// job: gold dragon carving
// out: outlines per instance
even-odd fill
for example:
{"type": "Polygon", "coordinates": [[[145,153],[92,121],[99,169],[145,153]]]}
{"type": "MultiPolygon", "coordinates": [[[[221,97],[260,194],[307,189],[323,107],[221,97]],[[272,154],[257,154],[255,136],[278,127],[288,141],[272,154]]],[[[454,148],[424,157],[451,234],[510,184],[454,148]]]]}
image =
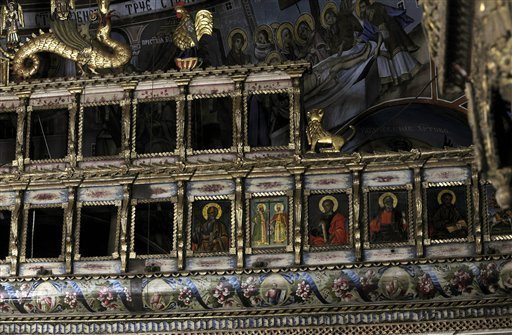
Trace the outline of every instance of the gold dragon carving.
{"type": "MultiPolygon", "coordinates": [[[[32,34],[32,39],[29,39],[12,53],[1,51],[12,60],[13,72],[20,77],[25,78],[31,77],[38,71],[40,64],[38,53],[45,52],[54,53],[77,63],[79,69],[83,72],[87,69],[91,72],[97,74],[97,69],[120,68],[130,61],[132,53],[130,46],[124,43],[114,40],[110,36],[112,11],[109,11],[109,0],[98,0],[99,11],[97,15],[99,24],[95,40],[90,41],[79,34],[73,21],[60,15],[54,21],[53,29],[46,33],[40,30],[39,35],[32,34]]],[[[64,0],[52,0],[52,9],[55,1],[66,1],[64,0]]],[[[60,13],[51,13],[56,15],[60,13]]]]}

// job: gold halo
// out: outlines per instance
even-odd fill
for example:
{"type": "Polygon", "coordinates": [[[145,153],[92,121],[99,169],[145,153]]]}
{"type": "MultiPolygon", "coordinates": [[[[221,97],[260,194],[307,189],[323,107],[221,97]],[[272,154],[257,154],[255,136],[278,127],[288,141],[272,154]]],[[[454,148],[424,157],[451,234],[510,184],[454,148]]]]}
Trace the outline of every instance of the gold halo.
{"type": "Polygon", "coordinates": [[[320,22],[322,27],[328,30],[329,26],[325,20],[325,16],[328,10],[333,10],[336,15],[338,13],[338,9],[335,3],[331,1],[329,1],[324,7],[320,17],[320,22]]]}
{"type": "Polygon", "coordinates": [[[280,53],[276,51],[272,51],[266,56],[265,61],[265,63],[268,64],[278,64],[282,62],[282,59],[280,53]]]}
{"type": "Polygon", "coordinates": [[[381,208],[385,207],[383,202],[385,198],[389,196],[390,197],[393,199],[393,208],[397,208],[396,207],[398,203],[398,200],[395,194],[390,192],[385,192],[379,197],[378,201],[379,205],[381,208]]]}
{"type": "Polygon", "coordinates": [[[305,45],[308,41],[306,40],[301,39],[299,35],[298,30],[299,25],[303,22],[305,22],[314,33],[315,31],[315,25],[314,20],[311,14],[307,13],[303,14],[296,20],[294,28],[294,32],[297,43],[301,45],[305,45]]]}
{"type": "Polygon", "coordinates": [[[442,197],[444,194],[449,193],[452,197],[452,199],[451,204],[454,205],[456,201],[456,196],[453,191],[452,191],[448,189],[444,189],[438,193],[437,198],[438,204],[442,204],[442,197]]]}
{"type": "Polygon", "coordinates": [[[267,32],[270,44],[274,42],[274,38],[273,34],[272,29],[270,26],[266,25],[261,25],[257,27],[254,33],[254,40],[256,43],[259,32],[263,30],[267,32]]]}
{"type": "Polygon", "coordinates": [[[267,208],[266,204],[262,203],[259,203],[255,206],[258,208],[262,207],[265,212],[267,208]]]}
{"type": "Polygon", "coordinates": [[[277,44],[279,48],[279,49],[283,49],[283,46],[282,33],[284,29],[288,28],[292,36],[292,39],[295,39],[294,29],[293,25],[289,22],[285,22],[281,24],[280,24],[277,30],[276,36],[277,44]]]}
{"type": "Polygon", "coordinates": [[[355,11],[358,18],[361,18],[360,7],[360,0],[357,0],[355,4],[355,11]]]}
{"type": "Polygon", "coordinates": [[[234,34],[239,33],[244,37],[244,43],[242,47],[242,51],[244,51],[247,49],[248,43],[248,38],[247,34],[243,29],[239,28],[232,29],[228,36],[228,44],[230,49],[232,49],[232,38],[234,34]]]}
{"type": "Polygon", "coordinates": [[[217,203],[213,203],[213,202],[205,205],[202,210],[202,214],[205,220],[209,219],[208,218],[208,210],[210,207],[214,207],[217,208],[218,213],[217,214],[216,219],[218,219],[220,218],[222,214],[222,210],[220,205],[217,203]]]}
{"type": "Polygon", "coordinates": [[[325,213],[325,211],[322,205],[325,200],[331,200],[333,203],[333,213],[334,211],[335,213],[338,208],[338,201],[335,197],[330,195],[326,195],[320,199],[319,203],[318,203],[320,211],[323,213],[325,213]]]}
{"type": "Polygon", "coordinates": [[[277,208],[279,205],[282,209],[283,212],[285,208],[284,209],[284,204],[280,202],[278,204],[277,202],[274,206],[274,211],[277,212],[281,212],[277,210],[277,208]]]}

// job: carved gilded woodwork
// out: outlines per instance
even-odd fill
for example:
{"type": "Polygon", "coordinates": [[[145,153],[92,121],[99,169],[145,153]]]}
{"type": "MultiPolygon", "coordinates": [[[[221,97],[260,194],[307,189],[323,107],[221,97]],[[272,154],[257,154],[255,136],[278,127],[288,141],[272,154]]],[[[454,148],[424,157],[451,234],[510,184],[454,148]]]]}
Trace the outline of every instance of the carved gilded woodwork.
{"type": "Polygon", "coordinates": [[[32,39],[28,38],[25,42],[18,47],[14,48],[14,52],[3,51],[4,55],[12,60],[13,67],[13,71],[18,77],[27,78],[36,74],[40,65],[40,59],[37,54],[43,52],[49,52],[74,61],[83,72],[86,68],[97,75],[97,69],[118,68],[122,67],[130,61],[132,54],[130,46],[112,39],[110,35],[111,31],[111,12],[109,12],[109,1],[105,0],[98,0],[98,5],[100,10],[98,14],[101,17],[99,21],[99,27],[96,34],[96,40],[110,50],[110,51],[94,47],[91,42],[82,37],[77,33],[74,41],[68,41],[69,37],[64,39],[56,32],[69,29],[73,26],[64,24],[70,22],[68,17],[54,22],[54,31],[45,32],[40,30],[38,35],[33,34],[32,39]],[[30,65],[26,65],[28,60],[30,60],[30,65]],[[77,48],[77,44],[82,46],[77,48]]]}
{"type": "Polygon", "coordinates": [[[492,95],[493,90],[499,92],[503,98],[510,103],[512,99],[512,64],[511,60],[512,48],[512,39],[510,33],[512,29],[512,9],[509,1],[497,1],[493,2],[477,1],[475,5],[475,13],[473,34],[472,69],[469,82],[466,88],[466,92],[471,102],[469,111],[472,116],[471,126],[474,128],[475,146],[479,167],[489,178],[497,190],[497,202],[505,209],[512,207],[512,167],[501,165],[498,149],[498,143],[494,136],[497,127],[493,124],[492,95]]]}
{"type": "Polygon", "coordinates": [[[211,12],[207,10],[199,10],[195,15],[194,21],[186,8],[185,8],[183,3],[178,3],[176,7],[176,15],[179,21],[179,23],[174,32],[172,38],[174,45],[181,51],[181,55],[175,59],[176,66],[181,69],[191,70],[202,64],[202,60],[194,55],[196,52],[190,51],[196,49],[199,42],[203,35],[212,35],[213,29],[213,16],[211,12]],[[189,51],[190,55],[186,53],[189,51]]]}
{"type": "Polygon", "coordinates": [[[329,146],[319,148],[319,152],[340,152],[346,141],[351,139],[355,134],[355,128],[351,125],[352,133],[347,140],[341,136],[332,134],[323,128],[322,122],[324,111],[321,109],[314,109],[307,112],[308,123],[306,130],[307,139],[310,146],[309,153],[316,153],[317,145],[325,144],[329,146]]]}
{"type": "Polygon", "coordinates": [[[415,215],[414,219],[416,223],[415,229],[416,233],[415,239],[416,247],[416,253],[417,257],[422,257],[424,252],[423,247],[423,238],[424,234],[423,229],[423,215],[422,217],[423,209],[423,204],[421,196],[422,192],[422,188],[421,171],[420,167],[415,166],[413,171],[414,185],[413,184],[414,196],[414,209],[415,215]]]}
{"type": "MultiPolygon", "coordinates": [[[[468,120],[472,130],[476,161],[479,170],[491,181],[498,191],[497,200],[504,209],[512,207],[512,167],[502,165],[500,156],[507,155],[506,148],[501,148],[496,137],[497,128],[495,120],[498,114],[493,105],[496,99],[496,94],[509,103],[512,101],[512,63],[511,59],[512,49],[512,8],[509,0],[489,1],[482,0],[469,3],[460,2],[462,20],[469,23],[467,27],[450,27],[461,23],[452,23],[459,19],[451,16],[456,15],[448,10],[449,2],[430,0],[423,1],[425,26],[429,40],[429,50],[437,66],[439,83],[441,90],[450,74],[448,69],[455,65],[447,62],[460,62],[450,72],[456,72],[466,80],[465,91],[469,103],[468,120]],[[446,44],[455,37],[457,46],[446,44]],[[465,64],[464,56],[468,58],[470,54],[470,64],[465,64]],[[462,54],[461,50],[468,50],[462,54]]],[[[502,134],[499,136],[510,136],[510,134],[502,134]]]]}
{"type": "Polygon", "coordinates": [[[179,49],[183,51],[197,46],[197,43],[203,35],[211,35],[213,28],[213,17],[211,12],[207,10],[201,10],[196,13],[192,32],[189,27],[192,23],[192,18],[183,5],[176,7],[176,14],[181,21],[173,35],[173,42],[179,49]]]}
{"type": "Polygon", "coordinates": [[[163,198],[149,199],[135,199],[132,195],[130,214],[131,212],[130,227],[129,256],[130,259],[146,259],[150,260],[173,257],[173,258],[177,257],[177,231],[179,224],[183,221],[177,221],[177,217],[181,217],[180,213],[178,213],[177,196],[163,198]],[[172,205],[174,215],[172,221],[167,223],[169,226],[169,235],[172,236],[171,252],[166,254],[162,253],[154,254],[137,254],[135,250],[135,244],[136,212],[136,206],[139,204],[158,204],[160,203],[168,203],[172,205]]]}
{"type": "Polygon", "coordinates": [[[28,232],[30,225],[35,231],[34,222],[35,218],[30,217],[29,214],[30,209],[37,209],[41,208],[54,209],[62,209],[65,214],[68,208],[67,202],[62,204],[29,204],[25,202],[23,208],[23,228],[21,236],[21,242],[20,263],[31,262],[41,263],[42,262],[61,262],[65,260],[66,236],[67,224],[65,215],[63,215],[64,222],[62,222],[60,248],[60,252],[57,257],[49,258],[35,258],[27,254],[28,245],[27,244],[29,236],[28,232]]]}
{"type": "Polygon", "coordinates": [[[77,209],[76,222],[75,227],[74,260],[77,261],[85,259],[90,261],[111,260],[116,260],[120,259],[120,244],[119,237],[122,229],[121,225],[122,217],[122,209],[123,202],[122,200],[92,201],[80,201],[80,197],[76,203],[77,209]],[[82,208],[88,206],[114,206],[117,212],[115,225],[114,240],[113,252],[109,255],[103,256],[83,257],[80,253],[80,244],[81,226],[88,223],[82,221],[82,208]]]}
{"type": "MultiPolygon", "coordinates": [[[[234,91],[223,95],[233,98],[233,147],[228,149],[237,159],[217,158],[225,153],[186,151],[191,147],[185,135],[189,98],[186,94],[189,82],[198,74],[171,72],[148,75],[97,78],[94,84],[81,79],[70,82],[59,80],[54,83],[32,82],[27,84],[35,93],[47,85],[68,91],[79,85],[86,86],[83,95],[78,90],[70,107],[83,115],[83,107],[123,102],[124,149],[121,156],[111,157],[109,164],[95,159],[78,159],[82,164],[58,167],[52,170],[22,169],[0,175],[2,189],[18,189],[19,211],[22,210],[24,192],[42,186],[67,188],[70,194],[66,215],[65,266],[67,274],[55,279],[47,274],[38,278],[14,279],[17,273],[18,232],[11,228],[11,278],[0,279],[0,295],[7,289],[27,293],[19,301],[17,296],[7,295],[0,308],[11,313],[6,318],[25,320],[12,325],[8,322],[0,323],[0,330],[10,332],[33,330],[37,322],[52,328],[56,323],[68,325],[78,332],[144,332],[142,325],[158,326],[159,332],[193,331],[205,326],[200,322],[211,322],[214,326],[203,333],[210,334],[236,330],[250,333],[270,322],[288,327],[271,326],[269,330],[287,333],[294,331],[320,332],[327,329],[312,324],[330,322],[329,331],[369,332],[369,323],[381,332],[438,330],[457,325],[461,328],[508,325],[510,297],[510,236],[483,239],[484,256],[469,255],[464,261],[444,249],[423,253],[423,247],[440,247],[453,248],[479,245],[478,211],[471,211],[474,240],[456,241],[427,245],[424,188],[465,186],[468,208],[484,204],[479,175],[472,170],[468,179],[451,184],[424,179],[425,170],[468,168],[474,159],[473,148],[418,149],[402,152],[305,154],[305,148],[300,146],[301,128],[305,121],[300,119],[298,85],[286,91],[290,96],[290,146],[271,151],[273,155],[247,156],[243,98],[247,97],[243,79],[234,85],[234,91]],[[271,195],[288,197],[290,220],[288,243],[284,253],[292,260],[285,264],[280,253],[260,253],[256,255],[268,257],[268,265],[260,269],[250,262],[248,250],[251,232],[247,191],[247,180],[260,178],[269,187],[270,178],[288,178],[292,186],[286,191],[248,192],[260,198],[271,195]],[[135,96],[140,86],[156,79],[179,83],[175,96],[155,100],[162,101],[177,100],[177,151],[140,157],[134,148],[136,106],[143,98],[135,96]],[[407,244],[416,252],[416,256],[391,259],[386,257],[399,246],[376,246],[367,242],[368,191],[394,190],[407,192],[408,209],[411,231],[407,244]],[[333,194],[337,192],[347,193],[350,245],[320,248],[308,246],[308,195],[333,194]],[[134,204],[165,200],[175,201],[173,222],[169,223],[174,235],[173,250],[169,255],[138,255],[134,253],[134,204]],[[193,205],[198,201],[226,201],[230,203],[230,250],[222,254],[195,252],[192,248],[191,234],[193,205]],[[115,204],[118,208],[116,219],[116,252],[106,257],[79,257],[81,206],[115,204]],[[85,102],[88,86],[114,83],[122,87],[134,81],[139,83],[133,95],[128,88],[115,98],[106,92],[106,102],[85,102]],[[176,195],[171,198],[134,198],[136,186],[176,182],[176,195]],[[121,198],[114,200],[82,201],[79,190],[96,185],[109,188],[123,184],[121,198]],[[379,180],[399,170],[412,171],[407,185],[369,188],[365,185],[365,176],[376,173],[379,180]],[[350,184],[346,187],[309,190],[308,177],[350,175],[350,184]],[[134,261],[150,263],[154,258],[158,261],[176,261],[176,268],[158,273],[146,273],[130,264],[134,261]],[[94,274],[76,271],[84,264],[97,267],[100,262],[110,262],[113,274],[98,272],[94,274]],[[234,185],[227,194],[219,194],[218,189],[227,183],[234,185]],[[273,294],[273,286],[285,293],[278,299],[273,294]],[[191,194],[198,182],[204,194],[191,194]],[[503,255],[491,255],[484,250],[496,249],[503,255]],[[208,155],[208,159],[194,160],[195,155],[208,155]],[[74,219],[77,224],[72,235],[69,229],[74,219]],[[74,297],[79,288],[84,299],[74,297]],[[76,206],[76,220],[71,209],[76,206]],[[219,299],[221,289],[225,298],[219,299]],[[87,328],[93,321],[95,328],[87,328]]],[[[273,67],[264,66],[246,69],[240,67],[209,69],[200,73],[207,77],[225,75],[231,78],[245,78],[246,72],[276,72],[295,75],[302,67],[292,63],[273,67]]],[[[26,143],[26,129],[21,129],[21,147],[26,143]]],[[[74,135],[78,139],[83,137],[83,124],[74,135]]],[[[210,94],[201,94],[193,98],[209,98],[210,94]]],[[[70,156],[74,141],[68,139],[70,156]]],[[[37,166],[38,162],[28,162],[26,166],[37,166]]],[[[483,231],[489,226],[484,219],[482,226],[483,231]]],[[[20,112],[27,114],[24,105],[20,112]]]]}

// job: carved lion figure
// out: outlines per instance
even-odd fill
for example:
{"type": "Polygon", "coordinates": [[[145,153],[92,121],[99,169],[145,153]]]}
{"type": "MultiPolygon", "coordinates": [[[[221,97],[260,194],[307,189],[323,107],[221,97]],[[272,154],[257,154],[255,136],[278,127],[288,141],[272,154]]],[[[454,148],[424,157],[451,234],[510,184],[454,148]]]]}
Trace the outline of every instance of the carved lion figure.
{"type": "MultiPolygon", "coordinates": [[[[322,120],[324,113],[323,109],[314,109],[307,112],[308,124],[306,130],[307,137],[308,143],[310,147],[309,153],[315,152],[317,144],[330,144],[330,147],[320,149],[321,152],[339,152],[345,143],[345,139],[341,136],[332,134],[326,130],[322,126],[322,120]]],[[[351,125],[352,133],[348,140],[354,136],[355,132],[355,128],[351,125]]]]}

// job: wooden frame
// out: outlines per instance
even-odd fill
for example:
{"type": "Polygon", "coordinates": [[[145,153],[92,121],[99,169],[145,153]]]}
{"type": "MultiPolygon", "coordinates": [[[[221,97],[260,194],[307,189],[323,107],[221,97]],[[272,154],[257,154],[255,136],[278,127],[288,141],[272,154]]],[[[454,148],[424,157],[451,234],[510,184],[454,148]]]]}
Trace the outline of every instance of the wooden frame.
{"type": "Polygon", "coordinates": [[[178,224],[176,216],[177,205],[177,198],[175,195],[174,197],[157,199],[132,199],[130,213],[131,217],[130,230],[130,248],[129,259],[147,259],[173,257],[177,257],[177,226],[178,224]],[[159,254],[137,255],[135,251],[135,244],[136,206],[139,204],[155,204],[158,203],[171,203],[173,210],[173,219],[171,223],[170,231],[172,231],[172,241],[171,252],[168,254],[159,254]]]}
{"type": "Polygon", "coordinates": [[[295,148],[294,128],[293,130],[295,113],[294,112],[294,100],[293,88],[288,88],[284,89],[269,90],[247,91],[243,91],[243,137],[244,151],[246,152],[263,151],[294,150],[295,148]],[[258,95],[270,95],[272,94],[288,94],[289,100],[289,138],[288,145],[282,146],[270,146],[252,147],[249,143],[249,98],[258,95]]]}
{"type": "MultiPolygon", "coordinates": [[[[246,225],[245,230],[245,254],[264,254],[288,252],[293,251],[293,241],[294,221],[293,190],[288,190],[290,191],[276,192],[245,193],[246,203],[245,207],[246,209],[245,221],[246,225]],[[266,247],[258,246],[254,246],[252,238],[253,234],[253,227],[252,223],[253,219],[252,214],[252,203],[259,199],[271,199],[274,198],[280,198],[287,202],[288,209],[288,226],[286,232],[286,243],[282,246],[270,246],[266,247]]],[[[268,225],[272,224],[269,220],[268,225]]]]}
{"type": "Polygon", "coordinates": [[[121,210],[122,200],[113,200],[111,201],[106,201],[84,202],[81,201],[77,202],[76,224],[75,227],[75,247],[74,260],[113,260],[119,258],[119,238],[120,234],[121,214],[121,210]],[[115,206],[117,211],[116,216],[116,223],[114,241],[114,250],[110,256],[88,257],[82,257],[80,253],[80,242],[81,244],[80,236],[82,207],[95,207],[99,206],[115,206]]]}
{"type": "Polygon", "coordinates": [[[423,182],[423,196],[424,212],[423,214],[425,234],[424,243],[425,245],[450,243],[457,242],[474,242],[474,231],[472,215],[473,211],[471,209],[472,205],[471,196],[471,180],[469,179],[465,181],[449,182],[423,182]],[[466,197],[465,202],[467,226],[467,237],[463,238],[432,239],[429,233],[429,228],[430,226],[427,199],[429,190],[435,188],[439,188],[438,194],[442,191],[440,188],[447,189],[454,187],[459,187],[463,188],[466,197]]]}
{"type": "Polygon", "coordinates": [[[67,162],[67,158],[70,153],[69,143],[70,133],[70,107],[66,105],[67,106],[52,106],[45,108],[40,106],[36,107],[28,106],[27,111],[26,119],[25,148],[25,157],[24,157],[26,161],[44,163],[63,162],[67,162]],[[38,112],[47,112],[49,113],[54,112],[57,110],[66,110],[67,115],[66,122],[66,126],[68,127],[66,137],[66,154],[61,158],[37,159],[30,159],[30,146],[32,130],[32,119],[33,113],[38,112]]]}
{"type": "Polygon", "coordinates": [[[236,117],[235,112],[237,108],[235,96],[236,96],[236,91],[232,92],[215,94],[208,94],[198,95],[196,94],[187,96],[187,132],[186,137],[187,139],[185,147],[188,155],[201,154],[233,153],[236,153],[237,149],[237,132],[236,117]],[[232,124],[232,142],[230,148],[212,149],[200,149],[202,150],[193,149],[192,143],[193,115],[193,110],[192,106],[195,100],[210,99],[214,99],[217,98],[228,98],[231,100],[232,112],[231,110],[232,124]]]}
{"type": "Polygon", "coordinates": [[[235,232],[236,228],[235,215],[235,194],[230,195],[206,196],[188,196],[188,217],[186,229],[187,238],[186,239],[186,254],[195,257],[222,256],[236,255],[236,237],[235,232]],[[192,232],[194,223],[193,222],[193,210],[194,204],[198,201],[207,201],[211,202],[222,201],[228,201],[230,206],[230,213],[227,214],[229,218],[229,235],[230,239],[229,244],[229,251],[225,252],[198,252],[192,250],[192,232]]]}
{"type": "Polygon", "coordinates": [[[304,234],[304,250],[308,252],[334,250],[343,250],[352,249],[354,244],[354,236],[353,232],[354,226],[354,216],[352,202],[352,189],[348,188],[341,188],[343,189],[309,190],[305,190],[303,198],[304,218],[304,224],[303,228],[304,234]],[[347,221],[346,224],[348,236],[348,244],[334,245],[328,244],[321,246],[314,246],[310,244],[309,234],[310,226],[310,212],[309,208],[311,196],[318,196],[322,195],[329,196],[333,196],[338,194],[347,196],[348,204],[348,213],[341,213],[347,221]]]}
{"type": "Polygon", "coordinates": [[[119,106],[120,112],[120,116],[121,142],[125,135],[125,130],[123,126],[123,100],[116,101],[110,101],[90,103],[80,105],[79,115],[78,130],[78,140],[77,161],[96,161],[106,159],[119,158],[123,157],[122,143],[118,154],[111,156],[83,156],[84,126],[84,114],[86,108],[104,106],[119,106]]]}
{"type": "Polygon", "coordinates": [[[368,249],[373,248],[409,246],[415,245],[416,227],[414,219],[413,203],[412,198],[412,184],[404,184],[406,185],[394,186],[370,187],[363,188],[363,206],[364,210],[363,219],[363,225],[364,247],[368,249]],[[406,209],[402,215],[404,216],[407,221],[408,227],[407,240],[400,242],[388,242],[372,243],[369,228],[371,220],[370,209],[371,211],[370,196],[372,192],[386,193],[388,192],[393,193],[402,192],[406,192],[406,209]]]}
{"type": "MultiPolygon", "coordinates": [[[[489,241],[512,240],[512,210],[501,210],[497,204],[498,208],[494,207],[493,206],[492,211],[499,210],[499,212],[495,212],[492,219],[496,219],[496,215],[504,216],[502,219],[510,220],[511,222],[510,232],[503,234],[498,233],[494,234],[493,233],[491,224],[493,223],[491,219],[489,211],[491,210],[489,203],[491,201],[496,201],[493,195],[489,193],[490,189],[495,190],[491,183],[487,181],[482,180],[480,183],[481,200],[482,206],[482,210],[484,241],[489,242],[489,241]]],[[[499,223],[495,221],[495,224],[499,223]]]]}
{"type": "MultiPolygon", "coordinates": [[[[17,144],[16,142],[18,137],[17,133],[18,131],[17,126],[19,122],[19,116],[16,108],[12,108],[14,109],[10,109],[0,110],[0,114],[9,113],[13,113],[14,116],[15,114],[16,120],[16,124],[14,127],[14,146],[13,148],[14,154],[12,159],[11,162],[16,160],[17,159],[16,154],[17,156],[16,150],[17,152],[17,144]]],[[[11,165],[7,162],[2,165],[11,165]]]]}
{"type": "Polygon", "coordinates": [[[9,264],[10,262],[10,257],[12,253],[12,250],[10,250],[10,246],[12,245],[13,233],[12,228],[13,220],[13,216],[14,206],[0,206],[0,211],[9,211],[11,214],[11,219],[9,223],[9,234],[8,243],[7,254],[5,259],[0,259],[0,264],[9,264]]]}
{"type": "Polygon", "coordinates": [[[23,226],[21,243],[20,262],[34,263],[37,262],[63,262],[65,259],[65,242],[66,212],[65,212],[68,207],[68,203],[52,204],[33,204],[25,203],[23,210],[23,226]],[[27,254],[27,247],[28,227],[30,223],[29,212],[32,209],[48,209],[53,208],[62,209],[63,213],[62,231],[61,244],[61,252],[59,257],[45,258],[29,258],[27,254]]]}
{"type": "Polygon", "coordinates": [[[180,148],[185,144],[183,143],[178,143],[178,128],[180,127],[178,115],[178,111],[182,106],[185,102],[178,95],[173,97],[161,98],[149,98],[145,99],[135,98],[132,100],[133,108],[132,118],[131,145],[132,157],[137,158],[148,158],[168,156],[179,155],[180,148]],[[139,104],[144,103],[163,103],[165,102],[174,102],[176,106],[176,117],[175,124],[176,128],[174,133],[176,142],[175,149],[172,151],[165,152],[147,153],[138,153],[136,149],[137,145],[137,116],[139,112],[139,104]]]}

